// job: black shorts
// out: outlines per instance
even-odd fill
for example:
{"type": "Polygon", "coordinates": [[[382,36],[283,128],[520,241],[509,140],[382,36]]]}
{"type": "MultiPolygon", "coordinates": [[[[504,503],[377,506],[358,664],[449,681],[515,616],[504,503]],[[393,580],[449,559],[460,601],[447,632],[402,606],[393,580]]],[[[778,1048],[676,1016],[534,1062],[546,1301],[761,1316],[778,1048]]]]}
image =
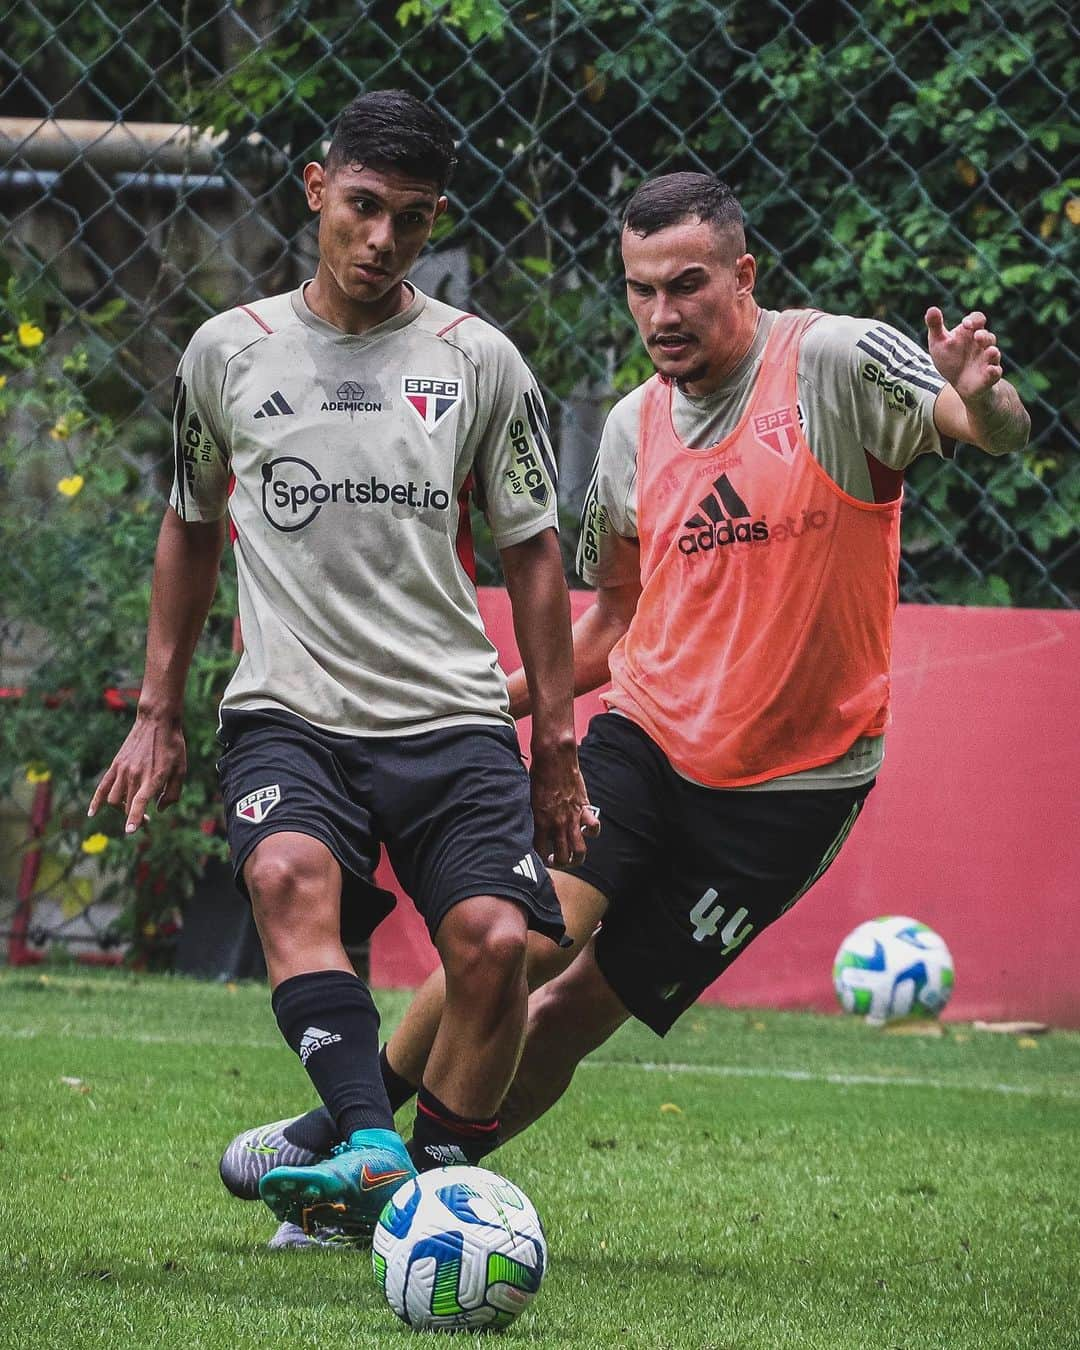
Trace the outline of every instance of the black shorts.
{"type": "Polygon", "coordinates": [[[629,718],[607,712],[594,717],[580,748],[580,764],[591,802],[600,809],[601,833],[589,843],[586,861],[572,871],[603,893],[609,903],[596,939],[596,958],[602,973],[630,1012],[662,1036],[760,932],[784,913],[822,876],[851,830],[872,783],[849,789],[756,791],[709,789],[681,778],[656,743],[629,718]]]}
{"type": "Polygon", "coordinates": [[[384,844],[397,877],[434,936],[446,912],[459,901],[477,895],[494,895],[522,905],[530,926],[559,942],[564,933],[561,911],[547,872],[534,848],[529,781],[513,728],[472,723],[407,736],[354,738],[324,731],[285,711],[224,711],[220,736],[226,750],[218,764],[235,880],[244,893],[243,867],[253,848],[267,836],[284,831],[303,833],[324,842],[343,870],[343,901],[353,941],[368,936],[394,906],[394,897],[370,882],[384,844]]]}

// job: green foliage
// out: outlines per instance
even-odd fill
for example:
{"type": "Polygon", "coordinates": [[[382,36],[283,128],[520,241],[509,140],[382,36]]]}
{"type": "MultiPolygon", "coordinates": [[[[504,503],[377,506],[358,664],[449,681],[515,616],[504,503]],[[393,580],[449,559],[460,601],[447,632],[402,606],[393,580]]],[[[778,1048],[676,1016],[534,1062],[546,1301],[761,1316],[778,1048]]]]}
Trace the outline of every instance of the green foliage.
{"type": "Polygon", "coordinates": [[[162,505],[136,462],[126,454],[109,420],[95,412],[83,392],[95,374],[85,348],[68,351],[27,312],[13,282],[8,284],[0,327],[0,587],[4,600],[0,637],[5,656],[30,648],[39,658],[20,696],[6,700],[0,726],[0,795],[25,778],[51,782],[53,810],[45,842],[44,884],[53,894],[68,894],[74,869],[99,868],[98,898],[118,900],[124,907],[121,935],[133,937],[139,952],[153,946],[161,920],[187,897],[209,854],[223,855],[223,841],[211,832],[219,816],[214,775],[216,706],[233,661],[230,644],[235,597],[231,579],[226,576],[188,682],[189,778],[181,802],[130,839],[122,836],[120,814],[108,807],[92,822],[85,817],[90,795],[130,726],[142,666],[148,608],[150,570],[162,505]]]}
{"type": "Polygon", "coordinates": [[[460,29],[468,42],[472,45],[489,36],[497,40],[502,37],[507,21],[506,7],[497,0],[406,0],[396,11],[396,19],[404,28],[414,21],[440,21],[451,27],[460,29]]]}
{"type": "MultiPolygon", "coordinates": [[[[904,594],[913,599],[964,601],[975,582],[1016,604],[1077,604],[1076,521],[1079,506],[1077,345],[1065,329],[1075,311],[1080,185],[1073,167],[1078,134],[1067,97],[1080,81],[1074,24],[1056,0],[871,0],[859,6],[827,4],[704,5],[694,0],[394,0],[298,0],[257,18],[253,6],[224,11],[221,0],[189,0],[182,35],[171,6],[145,12],[138,0],[116,0],[108,15],[123,37],[110,46],[96,6],[41,0],[14,19],[11,48],[27,87],[54,89],[59,68],[70,85],[129,116],[168,118],[185,108],[195,122],[233,132],[227,158],[253,130],[287,155],[293,170],[318,151],[338,110],[360,90],[404,86],[448,113],[460,135],[460,165],[438,247],[465,246],[474,271],[471,304],[519,340],[546,389],[558,434],[561,402],[588,384],[623,393],[649,372],[619,288],[618,211],[629,190],[645,175],[678,168],[712,169],[733,183],[744,206],[760,268],[758,298],[771,307],[812,303],[826,310],[882,318],[921,340],[923,311],[935,302],[953,322],[970,308],[985,308],[1034,419],[1033,448],[1005,476],[994,462],[962,452],[962,470],[939,483],[936,464],[921,464],[911,476],[904,594]],[[179,58],[162,59],[166,31],[178,39],[179,58]],[[930,483],[942,511],[929,514],[930,483]]],[[[283,238],[295,239],[308,220],[296,183],[283,179],[261,199],[283,238]]]]}

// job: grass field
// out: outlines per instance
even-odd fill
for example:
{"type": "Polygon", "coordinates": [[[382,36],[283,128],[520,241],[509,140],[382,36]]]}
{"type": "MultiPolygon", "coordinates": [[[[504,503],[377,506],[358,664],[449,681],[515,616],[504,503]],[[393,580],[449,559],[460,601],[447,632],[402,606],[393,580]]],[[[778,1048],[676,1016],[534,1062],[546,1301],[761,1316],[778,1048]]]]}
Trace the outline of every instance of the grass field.
{"type": "MultiPolygon", "coordinates": [[[[693,1010],[665,1042],[630,1026],[581,1069],[570,1093],[550,1117],[498,1154],[496,1164],[528,1191],[546,1221],[551,1271],[537,1300],[499,1342],[547,1347],[731,1350],[1080,1347],[1080,1034],[1057,1033],[1029,1042],[953,1026],[939,1039],[881,1034],[851,1019],[693,1010]]],[[[302,1109],[312,1100],[305,1074],[278,1038],[263,988],[61,970],[0,973],[0,1343],[20,1347],[407,1347],[415,1339],[380,1303],[366,1255],[334,1251],[268,1253],[271,1215],[227,1196],[215,1175],[219,1151],[238,1128],[302,1109]]],[[[404,1006],[401,994],[380,996],[387,1027],[404,1006]]]]}

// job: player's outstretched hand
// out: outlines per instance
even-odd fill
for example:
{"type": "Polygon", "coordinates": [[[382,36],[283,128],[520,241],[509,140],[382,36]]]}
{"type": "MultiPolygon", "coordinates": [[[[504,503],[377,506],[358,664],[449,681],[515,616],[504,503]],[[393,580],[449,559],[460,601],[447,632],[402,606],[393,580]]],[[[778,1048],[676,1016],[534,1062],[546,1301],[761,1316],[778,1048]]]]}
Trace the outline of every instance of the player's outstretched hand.
{"type": "Polygon", "coordinates": [[[988,330],[986,316],[978,311],[967,314],[956,327],[950,330],[946,328],[942,311],[935,306],[926,311],[925,317],[928,333],[928,350],[937,370],[957,392],[965,403],[987,395],[1003,377],[1001,355],[994,333],[988,330]]]}
{"type": "Polygon", "coordinates": [[[126,812],[125,833],[130,834],[145,822],[147,805],[153,800],[162,809],[178,801],[186,773],[186,747],[180,727],[171,721],[167,723],[148,717],[137,716],[135,723],[117,754],[95,790],[88,809],[88,816],[93,817],[104,802],[126,812]]]}
{"type": "Polygon", "coordinates": [[[583,779],[577,765],[576,746],[550,753],[538,751],[534,744],[530,771],[535,829],[534,837],[535,847],[545,861],[560,866],[577,865],[585,859],[587,838],[599,834],[599,811],[589,803],[583,779]]]}

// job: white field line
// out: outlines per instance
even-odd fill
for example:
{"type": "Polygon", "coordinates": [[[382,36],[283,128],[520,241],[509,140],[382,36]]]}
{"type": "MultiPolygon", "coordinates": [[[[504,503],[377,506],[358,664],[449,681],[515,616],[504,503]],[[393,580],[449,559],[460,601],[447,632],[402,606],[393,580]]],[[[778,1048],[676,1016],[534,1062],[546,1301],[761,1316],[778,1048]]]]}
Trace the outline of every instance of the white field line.
{"type": "MultiPolygon", "coordinates": [[[[648,1061],[585,1059],[580,1067],[591,1070],[604,1069],[674,1075],[694,1075],[731,1079],[754,1079],[849,1087],[898,1087],[975,1092],[1026,1097],[1047,1097],[1064,1100],[1080,1100],[1080,1091],[1065,1087],[969,1082],[908,1075],[902,1076],[831,1073],[750,1066],[654,1062],[648,1061]]],[[[57,1039],[155,1045],[213,1045],[223,1052],[234,1049],[280,1050],[285,1048],[280,1039],[229,1038],[227,1042],[210,1033],[181,1035],[166,1033],[131,1032],[122,1035],[112,1032],[99,1032],[69,1024],[60,1029],[42,1029],[34,1027],[0,1027],[0,1040],[29,1040],[51,1036],[57,1039]]]]}
{"type": "Polygon", "coordinates": [[[579,1067],[597,1069],[637,1070],[650,1073],[698,1075],[725,1078],[774,1080],[843,1086],[899,1087],[978,1092],[1032,1097],[1045,1096],[1059,1099],[1080,1100],[1080,1090],[1059,1087],[993,1083],[964,1082],[915,1076],[827,1073],[746,1066],[585,1059],[579,1067]]]}
{"type": "Polygon", "coordinates": [[[214,1046],[224,1052],[231,1049],[270,1050],[285,1048],[282,1039],[257,1039],[230,1036],[226,1039],[212,1032],[193,1032],[182,1035],[166,1033],[96,1031],[90,1028],[65,1024],[61,1027],[41,1028],[32,1026],[16,1027],[0,1027],[0,1040],[31,1040],[43,1038],[126,1044],[194,1046],[214,1046]]]}

